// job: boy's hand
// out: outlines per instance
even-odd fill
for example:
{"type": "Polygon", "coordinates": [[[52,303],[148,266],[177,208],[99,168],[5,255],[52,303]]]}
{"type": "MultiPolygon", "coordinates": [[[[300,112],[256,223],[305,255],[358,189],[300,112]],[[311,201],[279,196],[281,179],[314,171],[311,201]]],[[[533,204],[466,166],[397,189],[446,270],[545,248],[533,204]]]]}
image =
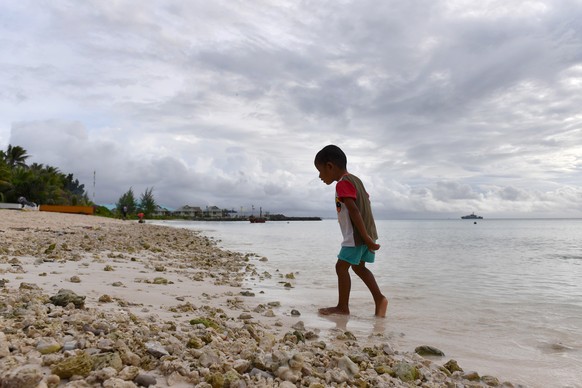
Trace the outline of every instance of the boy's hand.
{"type": "Polygon", "coordinates": [[[373,252],[377,251],[376,250],[380,249],[380,245],[376,243],[368,237],[366,244],[369,250],[373,252]]]}

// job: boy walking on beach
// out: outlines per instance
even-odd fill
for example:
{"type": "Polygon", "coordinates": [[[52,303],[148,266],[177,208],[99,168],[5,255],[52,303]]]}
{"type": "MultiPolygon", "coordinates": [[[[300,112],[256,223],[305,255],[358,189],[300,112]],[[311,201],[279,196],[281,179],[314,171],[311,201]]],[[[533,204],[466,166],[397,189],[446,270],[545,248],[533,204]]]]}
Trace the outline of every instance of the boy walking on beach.
{"type": "Polygon", "coordinates": [[[379,317],[385,317],[388,305],[388,300],[381,292],[372,273],[365,265],[374,262],[375,252],[381,246],[375,242],[378,237],[368,195],[361,180],[347,171],[347,157],[341,149],[334,145],[328,145],[317,153],[314,163],[319,173],[319,177],[327,186],[336,181],[336,207],[338,214],[338,218],[343,237],[341,248],[336,265],[336,273],[338,277],[338,306],[318,309],[321,315],[339,314],[350,315],[349,301],[351,286],[350,268],[361,278],[371,292],[375,302],[375,315],[379,317]]]}

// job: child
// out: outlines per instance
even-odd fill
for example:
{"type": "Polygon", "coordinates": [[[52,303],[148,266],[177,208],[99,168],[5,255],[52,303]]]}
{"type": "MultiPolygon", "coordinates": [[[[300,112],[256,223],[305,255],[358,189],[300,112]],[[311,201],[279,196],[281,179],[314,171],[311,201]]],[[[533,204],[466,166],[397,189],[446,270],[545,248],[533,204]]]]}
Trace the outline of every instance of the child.
{"type": "Polygon", "coordinates": [[[361,180],[347,171],[347,157],[341,149],[334,145],[328,145],[316,154],[314,163],[319,173],[319,177],[327,186],[336,181],[336,206],[341,230],[344,238],[336,265],[336,273],[338,277],[338,290],[339,294],[337,306],[318,309],[321,315],[338,314],[349,315],[349,299],[351,287],[350,267],[361,278],[371,292],[375,302],[375,315],[379,317],[385,317],[388,305],[388,300],[381,292],[371,271],[365,266],[366,262],[374,263],[375,251],[381,247],[374,241],[378,238],[368,195],[361,180]]]}

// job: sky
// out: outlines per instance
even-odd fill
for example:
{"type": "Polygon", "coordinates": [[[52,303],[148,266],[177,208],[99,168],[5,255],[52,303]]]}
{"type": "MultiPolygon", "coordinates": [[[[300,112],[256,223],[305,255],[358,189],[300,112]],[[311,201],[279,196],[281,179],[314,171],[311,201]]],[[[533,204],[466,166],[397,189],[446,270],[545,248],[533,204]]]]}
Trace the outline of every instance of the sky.
{"type": "Polygon", "coordinates": [[[10,145],[23,147],[30,156],[28,162],[53,166],[84,183],[89,198],[100,204],[114,203],[131,188],[138,198],[150,187],[159,205],[174,209],[183,205],[288,214],[334,217],[334,187],[323,184],[312,162],[316,153],[327,144],[338,144],[348,156],[348,170],[363,179],[377,219],[424,218],[456,218],[474,212],[485,217],[582,217],[582,0],[353,0],[265,0],[193,1],[0,0],[0,150],[10,145]]]}

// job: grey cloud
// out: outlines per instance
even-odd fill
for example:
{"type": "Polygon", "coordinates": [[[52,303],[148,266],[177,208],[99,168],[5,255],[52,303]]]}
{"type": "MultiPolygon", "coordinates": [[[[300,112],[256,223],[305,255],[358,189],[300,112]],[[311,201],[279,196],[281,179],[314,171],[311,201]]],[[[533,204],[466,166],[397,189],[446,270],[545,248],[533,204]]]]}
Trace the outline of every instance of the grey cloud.
{"type": "Polygon", "coordinates": [[[582,35],[580,2],[568,0],[542,1],[537,9],[527,2],[506,3],[492,10],[477,2],[458,9],[453,1],[364,1],[267,4],[198,1],[149,4],[127,0],[122,2],[11,3],[0,6],[2,46],[0,57],[0,145],[21,144],[39,162],[55,165],[91,186],[93,171],[97,171],[96,198],[102,202],[113,202],[130,186],[140,193],[148,186],[168,206],[216,204],[223,207],[260,206],[271,211],[312,212],[333,216],[332,189],[321,184],[313,167],[313,154],[326,144],[336,143],[347,151],[351,169],[364,177],[380,216],[452,216],[472,210],[502,215],[568,214],[580,192],[581,93],[582,35]]]}

